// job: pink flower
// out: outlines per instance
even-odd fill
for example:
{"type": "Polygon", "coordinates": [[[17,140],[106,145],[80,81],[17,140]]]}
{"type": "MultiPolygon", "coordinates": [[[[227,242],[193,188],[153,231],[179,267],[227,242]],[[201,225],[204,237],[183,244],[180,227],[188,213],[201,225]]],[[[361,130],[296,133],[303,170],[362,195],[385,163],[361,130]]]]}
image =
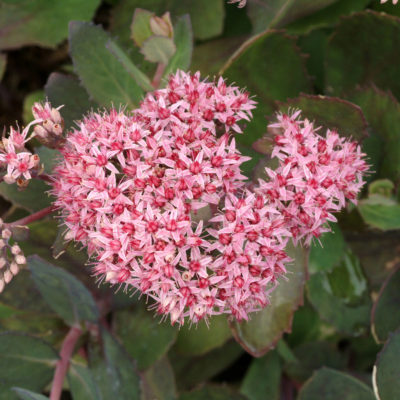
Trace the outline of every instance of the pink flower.
{"type": "Polygon", "coordinates": [[[254,102],[236,87],[229,86],[221,79],[217,82],[200,81],[199,73],[192,75],[180,71],[169,79],[167,87],[147,95],[140,107],[129,115],[115,110],[89,114],[67,138],[62,161],[55,170],[53,192],[68,230],[66,238],[81,242],[87,247],[94,264],[94,273],[112,284],[127,285],[155,300],[155,309],[174,323],[183,324],[186,318],[195,323],[212,315],[227,313],[239,319],[248,319],[248,314],[267,305],[269,293],[277,285],[277,278],[286,272],[285,266],[290,260],[284,250],[290,237],[308,242],[325,230],[324,222],[334,220],[333,213],[344,207],[346,197],[354,202],[363,184],[362,176],[367,168],[359,147],[328,130],[326,139],[319,136],[311,123],[299,120],[299,113],[290,116],[280,115],[273,127],[279,130],[273,154],[281,163],[276,171],[267,169],[270,181],[261,181],[254,194],[245,188],[240,166],[246,160],[236,148],[234,134],[241,133],[240,121],[250,119],[254,102]],[[212,214],[213,218],[200,217],[205,211],[212,214]]]}
{"type": "Polygon", "coordinates": [[[68,231],[67,237],[81,242],[88,247],[89,254],[96,258],[95,273],[113,284],[125,284],[130,285],[156,300],[159,312],[171,316],[171,321],[181,323],[187,315],[194,321],[230,309],[216,300],[218,285],[224,278],[212,270],[212,258],[203,220],[196,225],[193,220],[201,208],[217,206],[221,198],[242,188],[245,177],[240,172],[240,165],[248,159],[237,151],[232,133],[241,133],[239,121],[250,119],[254,102],[237,88],[229,86],[221,79],[216,83],[200,81],[199,74],[190,75],[180,71],[170,78],[167,88],[149,94],[138,109],[130,115],[115,111],[89,114],[80,124],[78,128],[68,136],[66,146],[62,151],[65,160],[55,169],[53,191],[57,198],[56,205],[61,209],[68,231]]]}
{"type": "MultiPolygon", "coordinates": [[[[392,2],[395,6],[398,2],[398,0],[392,0],[392,2]]],[[[382,5],[383,4],[387,2],[389,0],[382,0],[380,1],[382,5]]]]}
{"type": "Polygon", "coordinates": [[[291,232],[295,243],[302,239],[309,245],[313,237],[319,237],[321,233],[328,230],[327,221],[336,221],[333,213],[340,211],[345,205],[347,199],[356,204],[357,196],[364,184],[363,176],[368,168],[359,145],[345,138],[340,137],[337,132],[328,130],[325,137],[319,135],[311,122],[300,119],[300,111],[296,111],[293,115],[279,114],[277,123],[270,125],[277,133],[274,138],[275,144],[272,155],[280,161],[277,170],[265,169],[270,179],[266,182],[261,180],[257,192],[262,193],[269,199],[271,206],[275,206],[282,214],[286,220],[285,225],[291,232]]]}

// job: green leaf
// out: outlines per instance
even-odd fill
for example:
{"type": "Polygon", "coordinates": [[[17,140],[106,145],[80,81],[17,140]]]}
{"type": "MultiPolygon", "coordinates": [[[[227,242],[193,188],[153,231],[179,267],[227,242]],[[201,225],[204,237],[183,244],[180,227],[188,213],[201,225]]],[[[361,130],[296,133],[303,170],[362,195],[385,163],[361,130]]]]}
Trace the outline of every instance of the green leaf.
{"type": "Polygon", "coordinates": [[[400,125],[400,105],[396,98],[389,92],[385,92],[373,86],[367,88],[363,88],[352,91],[347,95],[349,99],[361,107],[372,130],[370,139],[375,139],[371,146],[365,141],[363,148],[367,153],[370,158],[369,162],[373,165],[373,169],[380,172],[380,176],[397,181],[400,177],[400,143],[399,139],[400,125]],[[377,148],[382,151],[377,152],[377,148]]]}
{"type": "Polygon", "coordinates": [[[177,385],[179,390],[185,390],[190,389],[203,382],[205,382],[225,370],[243,354],[243,350],[234,340],[230,340],[224,345],[209,352],[204,355],[196,357],[186,356],[176,351],[172,348],[168,355],[175,373],[177,385]]]}
{"type": "Polygon", "coordinates": [[[82,119],[84,114],[88,112],[91,108],[96,108],[96,103],[90,100],[86,91],[79,83],[77,79],[72,76],[62,74],[57,72],[50,73],[50,75],[45,86],[45,93],[53,107],[64,106],[60,111],[65,123],[65,130],[71,129],[74,125],[74,121],[78,121],[82,119]]]}
{"type": "Polygon", "coordinates": [[[92,18],[101,0],[87,0],[83,2],[79,0],[50,1],[46,0],[14,0],[12,1],[1,1],[0,6],[0,49],[13,49],[28,45],[38,45],[46,47],[54,47],[67,37],[68,29],[68,21],[76,19],[90,21],[92,18]]]}
{"type": "Polygon", "coordinates": [[[156,361],[160,359],[169,349],[175,340],[177,333],[177,329],[165,323],[160,324],[158,320],[154,317],[153,313],[138,305],[133,310],[119,311],[115,313],[115,330],[116,334],[121,340],[129,355],[137,361],[138,368],[141,370],[148,368],[156,361]]]}
{"type": "Polygon", "coordinates": [[[373,370],[373,385],[376,399],[381,400],[392,400],[400,398],[400,382],[399,378],[400,374],[400,365],[399,361],[400,357],[400,331],[398,330],[390,336],[383,349],[378,355],[376,363],[373,370]]]}
{"type": "Polygon", "coordinates": [[[384,283],[373,306],[371,316],[371,330],[377,343],[383,343],[388,337],[391,331],[393,332],[400,327],[400,311],[399,307],[400,295],[400,269],[398,266],[384,283]]]}
{"type": "Polygon", "coordinates": [[[268,392],[268,400],[280,400],[281,373],[282,373],[281,363],[278,355],[275,351],[269,353],[263,357],[257,359],[253,359],[248,369],[241,385],[240,392],[250,400],[265,400],[268,392]]]}
{"type": "Polygon", "coordinates": [[[369,324],[369,320],[371,307],[371,302],[368,291],[367,282],[364,275],[358,258],[347,249],[344,259],[329,272],[319,272],[311,276],[307,285],[308,293],[308,297],[311,303],[318,312],[323,320],[327,321],[333,325],[341,332],[356,336],[364,333],[369,324]]]}
{"type": "Polygon", "coordinates": [[[231,389],[225,386],[207,385],[199,389],[187,393],[183,393],[179,398],[179,400],[247,400],[245,396],[235,392],[231,389]]]}
{"type": "Polygon", "coordinates": [[[130,108],[134,108],[138,105],[142,98],[143,92],[139,85],[133,80],[131,76],[120,62],[106,47],[107,43],[111,40],[108,34],[100,27],[88,23],[76,21],[71,21],[69,25],[69,35],[70,51],[74,66],[84,86],[95,101],[104,106],[110,106],[112,102],[117,109],[120,105],[126,105],[130,108]]]}
{"type": "Polygon", "coordinates": [[[167,37],[161,36],[153,36],[145,40],[141,49],[141,52],[144,56],[146,60],[152,62],[156,63],[160,63],[166,65],[174,54],[176,49],[173,39],[167,37]]]}
{"type": "Polygon", "coordinates": [[[21,191],[16,184],[7,184],[4,182],[0,183],[0,195],[13,204],[32,212],[38,211],[51,205],[54,199],[47,194],[50,188],[45,182],[39,179],[31,179],[27,188],[21,191]]]}
{"type": "Polygon", "coordinates": [[[30,390],[36,391],[40,391],[51,381],[58,356],[55,350],[47,343],[39,339],[25,335],[14,333],[0,333],[0,382],[8,389],[14,386],[22,386],[30,390]]]}
{"type": "Polygon", "coordinates": [[[346,246],[345,240],[340,228],[337,224],[331,224],[332,232],[327,232],[322,235],[319,241],[312,244],[311,246],[309,260],[309,270],[311,274],[322,271],[325,272],[332,270],[332,268],[340,262],[345,254],[346,246]]]}
{"type": "Polygon", "coordinates": [[[390,274],[391,269],[386,266],[395,265],[398,255],[398,251],[397,246],[400,240],[400,231],[392,231],[384,232],[376,230],[366,230],[347,236],[347,242],[352,250],[360,260],[369,284],[371,290],[378,292],[384,282],[390,274]]]}
{"type": "Polygon", "coordinates": [[[167,358],[165,357],[150,366],[152,367],[144,372],[142,380],[142,393],[141,400],[175,400],[177,397],[174,374],[171,366],[167,358]]]}
{"type": "Polygon", "coordinates": [[[298,400],[362,400],[375,400],[372,390],[366,385],[357,379],[347,374],[327,368],[322,368],[314,374],[310,380],[302,387],[299,393],[298,400]]]}
{"type": "Polygon", "coordinates": [[[196,356],[202,355],[211,350],[221,346],[230,339],[232,335],[228,325],[226,316],[224,315],[211,317],[208,324],[203,321],[199,322],[197,326],[191,328],[186,325],[180,328],[176,344],[175,345],[175,349],[182,354],[196,356]]]}
{"type": "Polygon", "coordinates": [[[290,334],[286,337],[287,342],[291,347],[295,347],[305,342],[309,342],[318,340],[321,336],[322,324],[318,314],[310,304],[307,301],[306,304],[298,309],[294,315],[292,326],[292,330],[290,334]]]}
{"type": "Polygon", "coordinates": [[[291,33],[299,34],[302,33],[306,33],[316,29],[330,27],[336,24],[343,16],[351,14],[355,12],[362,11],[370,2],[370,0],[336,0],[333,4],[305,17],[291,23],[285,28],[291,33]]]}
{"type": "Polygon", "coordinates": [[[383,230],[391,230],[400,229],[400,204],[393,199],[389,199],[385,196],[374,194],[360,201],[357,207],[364,221],[371,226],[383,230]]]}
{"type": "Polygon", "coordinates": [[[249,321],[240,323],[236,322],[231,322],[231,327],[235,338],[247,352],[256,357],[259,357],[266,353],[274,347],[285,332],[290,332],[293,318],[294,311],[303,303],[303,291],[307,273],[307,263],[308,255],[306,251],[300,247],[294,247],[291,243],[286,250],[289,256],[294,259],[294,263],[288,267],[288,280],[282,280],[272,293],[270,297],[270,304],[262,310],[252,315],[249,321]]]}
{"type": "Polygon", "coordinates": [[[61,156],[61,154],[58,150],[52,149],[49,148],[44,146],[41,146],[37,148],[36,147],[35,152],[38,156],[39,154],[41,164],[43,164],[44,168],[44,172],[48,174],[51,174],[53,170],[61,156]]]}
{"type": "Polygon", "coordinates": [[[128,56],[116,43],[112,41],[108,41],[106,45],[107,49],[116,57],[135,81],[142,89],[146,91],[150,91],[154,90],[153,86],[152,86],[149,78],[138,68],[136,66],[128,56]]]}
{"type": "Polygon", "coordinates": [[[248,14],[253,24],[253,30],[256,34],[270,28],[283,27],[288,23],[305,16],[332,4],[338,0],[322,0],[318,1],[312,0],[262,0],[255,2],[249,2],[248,7],[248,14]]]}
{"type": "Polygon", "coordinates": [[[18,397],[22,400],[48,400],[48,397],[41,395],[43,394],[35,393],[33,392],[22,388],[18,388],[16,387],[12,389],[17,393],[18,397]]]}
{"type": "Polygon", "coordinates": [[[71,326],[86,321],[97,322],[99,315],[94,299],[84,285],[68,272],[49,263],[37,256],[30,256],[28,259],[28,265],[32,275],[35,284],[45,300],[53,310],[63,318],[67,324],[71,326]]]}
{"type": "Polygon", "coordinates": [[[73,400],[98,400],[102,398],[97,387],[95,383],[94,378],[91,371],[85,366],[75,363],[71,363],[68,372],[68,380],[71,393],[73,400]]]}
{"type": "Polygon", "coordinates": [[[164,72],[164,76],[167,76],[172,73],[175,73],[177,69],[187,70],[190,66],[192,56],[193,46],[193,36],[190,18],[189,15],[184,15],[178,19],[174,27],[174,42],[176,49],[175,53],[171,58],[164,72]]]}
{"type": "Polygon", "coordinates": [[[192,71],[201,71],[203,76],[213,76],[218,74],[218,72],[232,55],[244,41],[243,37],[224,37],[202,43],[196,44],[193,49],[193,54],[191,67],[192,71]]]}
{"type": "Polygon", "coordinates": [[[327,342],[311,342],[309,343],[304,343],[300,345],[293,350],[297,360],[297,362],[287,362],[284,368],[285,373],[292,379],[297,382],[303,382],[310,378],[314,371],[324,366],[336,369],[341,369],[345,367],[346,360],[336,347],[327,342]]]}
{"type": "Polygon", "coordinates": [[[45,96],[43,90],[38,90],[28,94],[24,99],[23,108],[23,120],[25,125],[34,120],[34,118],[32,114],[32,106],[33,106],[35,102],[41,102],[45,100],[45,96]]]}
{"type": "Polygon", "coordinates": [[[153,35],[150,25],[150,19],[155,15],[154,13],[140,8],[136,8],[134,13],[132,22],[131,27],[131,37],[132,39],[138,47],[142,47],[142,46],[146,39],[147,39],[153,35]]]}
{"type": "Polygon", "coordinates": [[[398,79],[398,71],[396,66],[398,62],[398,49],[400,45],[400,22],[399,18],[371,11],[365,11],[342,19],[337,27],[328,44],[326,55],[326,91],[335,95],[350,91],[357,85],[367,85],[374,82],[380,89],[390,89],[398,98],[400,95],[400,83],[398,79]]]}
{"type": "Polygon", "coordinates": [[[130,27],[135,9],[140,8],[150,10],[156,14],[161,15],[169,10],[174,21],[176,17],[189,13],[192,23],[195,39],[205,40],[218,36],[223,32],[224,18],[224,0],[166,0],[162,1],[156,0],[126,0],[120,2],[112,9],[111,26],[111,30],[114,35],[120,37],[125,45],[129,45],[130,27]]]}
{"type": "Polygon", "coordinates": [[[279,32],[268,32],[251,38],[238,49],[221,70],[222,75],[238,85],[246,88],[259,104],[253,112],[254,118],[246,127],[244,135],[237,135],[237,140],[244,144],[250,145],[264,134],[267,125],[265,117],[276,109],[275,100],[285,101],[289,97],[297,96],[301,92],[310,90],[309,80],[306,72],[303,58],[296,46],[295,40],[279,32]]]}
{"type": "Polygon", "coordinates": [[[89,353],[89,364],[96,383],[102,395],[102,400],[114,399],[123,400],[140,400],[140,379],[133,362],[129,357],[123,347],[104,329],[101,330],[102,349],[93,345],[89,353]]]}
{"type": "Polygon", "coordinates": [[[7,55],[3,53],[0,53],[0,82],[3,78],[4,74],[6,70],[7,62],[7,55]]]}
{"type": "Polygon", "coordinates": [[[291,99],[285,103],[279,105],[281,111],[286,113],[289,108],[302,110],[302,116],[310,120],[315,122],[316,127],[322,126],[324,134],[326,129],[337,130],[341,136],[348,136],[353,138],[358,141],[368,136],[367,123],[360,107],[348,101],[341,99],[332,97],[308,95],[304,94],[295,99],[291,99]]]}

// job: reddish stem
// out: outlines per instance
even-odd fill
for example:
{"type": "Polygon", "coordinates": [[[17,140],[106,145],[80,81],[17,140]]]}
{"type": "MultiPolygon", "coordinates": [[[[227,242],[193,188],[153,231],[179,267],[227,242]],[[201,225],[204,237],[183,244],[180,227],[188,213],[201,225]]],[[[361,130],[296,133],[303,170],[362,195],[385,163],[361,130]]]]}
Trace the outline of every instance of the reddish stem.
{"type": "Polygon", "coordinates": [[[43,173],[39,175],[38,174],[37,178],[42,180],[48,183],[53,183],[54,181],[51,177],[51,176],[45,173],[43,173]]]}
{"type": "Polygon", "coordinates": [[[82,332],[80,328],[76,326],[73,326],[68,333],[63,342],[60,352],[60,358],[57,362],[53,380],[52,385],[50,396],[50,400],[59,400],[61,396],[64,379],[68,369],[70,360],[75,346],[82,332]]]}
{"type": "Polygon", "coordinates": [[[16,226],[27,225],[44,217],[47,215],[51,214],[55,210],[54,206],[50,206],[28,216],[8,224],[8,226],[16,226]]]}
{"type": "Polygon", "coordinates": [[[157,68],[155,74],[153,78],[152,85],[155,89],[158,89],[163,75],[166,67],[166,65],[162,63],[157,64],[157,68]]]}

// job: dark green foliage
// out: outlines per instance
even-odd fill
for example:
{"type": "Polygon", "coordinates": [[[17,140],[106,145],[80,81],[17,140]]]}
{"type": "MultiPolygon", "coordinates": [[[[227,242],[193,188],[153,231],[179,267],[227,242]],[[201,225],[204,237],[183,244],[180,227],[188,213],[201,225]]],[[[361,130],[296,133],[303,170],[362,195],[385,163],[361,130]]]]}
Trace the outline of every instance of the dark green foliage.
{"type": "MultiPolygon", "coordinates": [[[[132,111],[156,85],[155,70],[162,86],[175,70],[200,71],[202,78],[223,75],[228,84],[234,83],[248,91],[258,104],[252,121],[242,124],[244,133],[235,136],[240,152],[253,158],[243,165],[243,173],[254,182],[265,177],[265,166],[271,166],[271,132],[267,132],[267,123],[273,121],[275,111],[301,108],[303,116],[322,126],[321,135],[329,128],[360,142],[371,166],[367,185],[357,205],[351,205],[338,216],[338,223],[331,223],[332,233],[325,233],[308,248],[287,248],[294,261],[271,296],[269,306],[240,323],[223,314],[194,326],[174,327],[154,313],[154,302],[117,286],[99,285],[91,274],[87,253],[63,243],[64,226],[58,227],[53,214],[26,227],[12,227],[13,233],[29,261],[0,294],[0,400],[48,400],[61,345],[72,325],[82,331],[72,350],[72,357],[64,382],[63,398],[75,400],[277,400],[292,398],[299,400],[394,400],[400,398],[400,310],[399,244],[400,240],[400,84],[398,71],[400,55],[400,6],[373,0],[249,0],[244,10],[224,0],[0,0],[0,102],[2,123],[24,125],[31,121],[30,106],[38,99],[46,97],[61,110],[68,131],[92,109],[123,106],[132,111]],[[169,11],[174,32],[161,37],[152,31],[149,19],[169,11]],[[156,61],[166,64],[158,71],[156,61]]],[[[48,184],[34,178],[25,191],[0,182],[1,212],[5,222],[15,221],[52,204],[48,184]]],[[[45,172],[50,175],[60,153],[34,141],[29,149],[40,156],[45,172]]]]}

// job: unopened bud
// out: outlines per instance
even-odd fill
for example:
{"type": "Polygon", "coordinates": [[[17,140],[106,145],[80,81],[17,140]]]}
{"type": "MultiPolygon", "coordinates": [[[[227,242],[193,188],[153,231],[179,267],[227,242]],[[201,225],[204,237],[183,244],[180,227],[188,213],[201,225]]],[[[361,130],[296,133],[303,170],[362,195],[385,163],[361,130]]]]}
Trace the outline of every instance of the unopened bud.
{"type": "Polygon", "coordinates": [[[12,280],[13,276],[12,272],[10,270],[6,270],[3,275],[3,277],[5,284],[7,284],[12,280]]]}
{"type": "Polygon", "coordinates": [[[2,238],[7,240],[11,238],[12,232],[8,229],[4,229],[2,232],[2,238]]]}
{"type": "Polygon", "coordinates": [[[60,113],[57,109],[53,108],[52,108],[50,113],[52,121],[56,124],[62,125],[63,123],[63,118],[62,118],[60,113]]]}
{"type": "Polygon", "coordinates": [[[7,260],[4,258],[0,258],[0,269],[5,268],[3,267],[7,264],[7,260]]]}
{"type": "Polygon", "coordinates": [[[53,131],[52,131],[56,136],[60,136],[62,134],[63,130],[62,126],[59,124],[54,124],[53,129],[53,131]]]}
{"type": "Polygon", "coordinates": [[[54,122],[48,119],[47,119],[43,121],[42,125],[44,129],[48,132],[52,132],[53,131],[54,123],[54,122]]]}
{"type": "Polygon", "coordinates": [[[20,265],[24,265],[26,264],[26,260],[25,256],[24,256],[20,254],[15,257],[15,262],[20,265]]]}
{"type": "Polygon", "coordinates": [[[20,249],[19,245],[15,244],[11,247],[11,252],[13,255],[17,255],[21,253],[21,247],[20,249]]]}
{"type": "Polygon", "coordinates": [[[3,224],[4,223],[2,219],[0,217],[0,228],[2,228],[3,224]]]}
{"type": "Polygon", "coordinates": [[[14,277],[15,276],[17,275],[19,271],[19,267],[17,263],[13,262],[10,265],[10,270],[14,277]]]}
{"type": "Polygon", "coordinates": [[[40,125],[36,125],[34,128],[34,132],[37,137],[40,138],[45,138],[47,135],[47,131],[44,127],[40,125]]]}
{"type": "Polygon", "coordinates": [[[116,279],[116,275],[117,276],[116,272],[112,271],[108,271],[106,274],[105,280],[108,282],[112,281],[112,280],[116,279]]]}
{"type": "Polygon", "coordinates": [[[150,27],[153,33],[156,35],[172,38],[173,36],[173,26],[171,20],[169,11],[161,17],[154,16],[150,18],[150,27]]]}
{"type": "Polygon", "coordinates": [[[35,168],[39,165],[40,161],[40,157],[36,154],[34,154],[30,156],[30,162],[31,160],[33,164],[33,168],[35,168]]]}
{"type": "Polygon", "coordinates": [[[0,250],[4,248],[5,245],[6,247],[6,241],[1,239],[0,240],[0,250]]]}
{"type": "Polygon", "coordinates": [[[3,178],[4,182],[6,182],[8,184],[12,184],[16,182],[15,178],[10,175],[5,175],[3,178]]]}

